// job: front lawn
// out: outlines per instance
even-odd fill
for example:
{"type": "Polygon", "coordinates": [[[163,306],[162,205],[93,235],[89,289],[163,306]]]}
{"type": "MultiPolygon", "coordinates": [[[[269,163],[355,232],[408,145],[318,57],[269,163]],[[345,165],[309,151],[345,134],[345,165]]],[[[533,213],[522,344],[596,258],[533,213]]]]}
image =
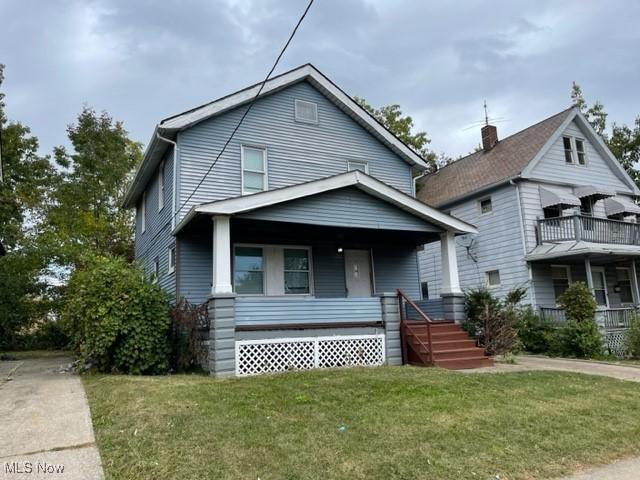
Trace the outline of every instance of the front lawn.
{"type": "Polygon", "coordinates": [[[90,404],[97,441],[108,479],[315,479],[457,479],[522,479],[547,478],[624,456],[640,454],[640,384],[577,374],[553,372],[526,372],[502,374],[464,374],[436,369],[384,367],[380,368],[306,372],[238,379],[215,380],[202,376],[141,377],[100,375],[83,377],[90,404]]]}

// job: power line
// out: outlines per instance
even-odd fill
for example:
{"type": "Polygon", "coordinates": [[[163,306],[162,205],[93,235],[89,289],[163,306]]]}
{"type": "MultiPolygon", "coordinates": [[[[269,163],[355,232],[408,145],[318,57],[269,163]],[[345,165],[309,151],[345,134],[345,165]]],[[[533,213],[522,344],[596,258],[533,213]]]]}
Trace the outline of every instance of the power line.
{"type": "Polygon", "coordinates": [[[310,0],[308,4],[274,63],[266,77],[262,82],[258,91],[254,97],[253,97],[238,123],[225,143],[222,149],[218,154],[202,178],[184,202],[179,206],[174,215],[174,219],[182,209],[191,199],[213,169],[219,159],[225,151],[227,147],[242,124],[244,120],[252,108],[256,100],[261,93],[266,83],[272,74],[291,42],[297,31],[307,14],[314,1],[315,0],[310,0]]]}

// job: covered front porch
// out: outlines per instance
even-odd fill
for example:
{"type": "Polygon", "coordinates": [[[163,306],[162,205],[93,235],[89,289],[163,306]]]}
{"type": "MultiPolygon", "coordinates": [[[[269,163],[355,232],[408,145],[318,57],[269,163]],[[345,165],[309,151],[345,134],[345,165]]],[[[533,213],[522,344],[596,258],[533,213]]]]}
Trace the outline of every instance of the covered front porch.
{"type": "Polygon", "coordinates": [[[297,196],[294,187],[208,204],[181,226],[178,237],[179,253],[179,295],[201,304],[205,285],[211,325],[209,343],[209,371],[216,375],[243,375],[291,369],[352,365],[400,364],[402,360],[399,329],[400,317],[396,292],[399,288],[412,298],[421,299],[417,251],[422,245],[438,240],[442,241],[443,279],[450,294],[443,299],[443,313],[452,320],[458,319],[462,311],[454,242],[455,235],[473,228],[396,191],[381,192],[385,185],[366,176],[366,188],[358,188],[358,183],[297,196]],[[401,196],[392,204],[387,193],[401,196]],[[180,264],[195,266],[189,269],[180,269],[180,264]],[[279,195],[273,202],[263,197],[279,195]],[[239,205],[229,210],[229,202],[239,205]],[[282,190],[291,190],[284,196],[282,190]]]}

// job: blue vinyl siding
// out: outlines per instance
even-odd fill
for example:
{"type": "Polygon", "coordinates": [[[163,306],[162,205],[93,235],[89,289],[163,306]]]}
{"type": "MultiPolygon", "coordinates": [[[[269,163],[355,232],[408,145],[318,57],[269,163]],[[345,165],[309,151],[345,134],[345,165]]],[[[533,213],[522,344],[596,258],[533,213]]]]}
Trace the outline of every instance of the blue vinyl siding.
{"type": "MultiPolygon", "coordinates": [[[[451,210],[452,215],[477,226],[480,232],[476,235],[465,235],[456,238],[456,247],[460,284],[463,289],[477,288],[485,284],[485,272],[499,270],[501,283],[500,287],[491,290],[497,295],[502,296],[515,286],[528,286],[528,271],[524,258],[523,241],[516,190],[516,186],[508,185],[495,190],[489,194],[475,197],[455,206],[451,210]],[[491,197],[492,213],[480,215],[478,200],[491,197]]],[[[441,291],[441,258],[440,241],[425,246],[424,251],[419,253],[420,262],[421,280],[428,282],[429,293],[431,298],[439,296],[441,291]]]]}
{"type": "Polygon", "coordinates": [[[171,234],[171,225],[173,170],[173,152],[169,149],[164,158],[164,205],[162,210],[158,211],[158,203],[159,187],[158,178],[159,166],[146,188],[146,232],[141,231],[141,197],[136,210],[136,221],[134,250],[136,259],[148,274],[153,274],[153,261],[158,256],[160,267],[159,283],[164,290],[175,297],[176,285],[175,273],[169,273],[168,254],[169,247],[175,243],[175,239],[171,234]]]}
{"type": "Polygon", "coordinates": [[[408,213],[389,203],[374,197],[354,187],[327,192],[239,215],[239,217],[262,220],[358,228],[438,232],[438,228],[408,213]]]}
{"type": "Polygon", "coordinates": [[[183,297],[192,303],[197,304],[204,303],[211,294],[212,277],[213,273],[212,258],[212,235],[198,234],[191,234],[187,235],[180,235],[178,241],[178,264],[179,262],[178,296],[183,297]]]}
{"type": "Polygon", "coordinates": [[[373,252],[373,257],[375,281],[375,289],[376,293],[393,293],[399,288],[412,299],[418,299],[420,296],[418,262],[417,253],[415,247],[403,245],[396,245],[387,247],[374,247],[373,252]]]}
{"type": "Polygon", "coordinates": [[[299,299],[237,297],[235,306],[236,324],[240,326],[278,324],[313,323],[371,322],[382,322],[381,302],[378,297],[363,298],[325,299],[315,299],[311,298],[299,299]]]}
{"type": "MultiPolygon", "coordinates": [[[[432,319],[437,320],[444,319],[444,309],[443,302],[441,298],[436,298],[438,299],[420,300],[414,301],[417,305],[426,315],[432,319]]],[[[410,306],[406,308],[410,313],[410,306]]]]}
{"type": "MultiPolygon", "coordinates": [[[[262,146],[267,149],[269,189],[273,189],[306,182],[345,172],[349,160],[368,162],[370,175],[408,194],[412,194],[412,183],[410,166],[375,138],[307,82],[300,82],[256,102],[226,150],[187,206],[181,210],[179,218],[186,214],[191,205],[237,196],[241,194],[241,168],[240,153],[242,144],[262,146]],[[319,124],[300,123],[294,120],[294,99],[300,99],[318,103],[319,124]]],[[[178,182],[180,204],[186,200],[212,163],[247,107],[240,107],[231,111],[191,127],[178,135],[180,172],[178,182]]]]}

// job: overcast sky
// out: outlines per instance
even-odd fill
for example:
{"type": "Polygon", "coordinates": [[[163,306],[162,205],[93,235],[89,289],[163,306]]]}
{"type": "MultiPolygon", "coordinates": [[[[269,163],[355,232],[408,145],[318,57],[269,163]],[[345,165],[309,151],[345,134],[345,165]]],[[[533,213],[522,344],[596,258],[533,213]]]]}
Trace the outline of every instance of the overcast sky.
{"type": "MultiPolygon", "coordinates": [[[[471,1],[317,0],[279,66],[278,73],[310,61],[352,96],[362,96],[376,106],[398,102],[405,112],[413,116],[417,127],[428,132],[434,150],[456,156],[470,152],[480,141],[479,127],[468,127],[483,118],[482,100],[487,99],[490,117],[506,119],[496,124],[501,138],[568,107],[571,81],[581,83],[588,101],[600,99],[614,121],[631,123],[640,108],[640,2],[618,1],[471,1]]],[[[261,80],[267,72],[308,0],[173,0],[141,1],[133,0],[91,1],[0,0],[0,63],[6,64],[5,91],[8,117],[28,124],[39,138],[43,154],[66,142],[65,129],[85,104],[108,111],[114,118],[122,120],[133,138],[146,144],[157,121],[261,80]]]]}

